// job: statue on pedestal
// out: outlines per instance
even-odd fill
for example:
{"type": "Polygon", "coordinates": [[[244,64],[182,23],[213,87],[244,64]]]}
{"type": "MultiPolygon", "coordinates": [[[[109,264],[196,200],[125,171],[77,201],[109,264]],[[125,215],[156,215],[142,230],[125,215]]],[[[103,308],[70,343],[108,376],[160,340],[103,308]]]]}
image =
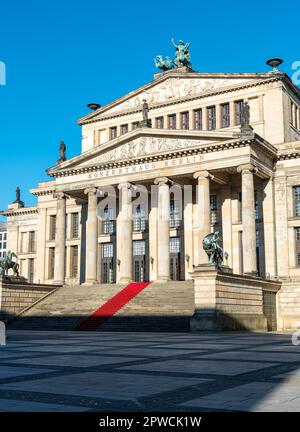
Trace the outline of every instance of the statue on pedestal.
{"type": "Polygon", "coordinates": [[[17,255],[9,250],[5,256],[1,258],[0,259],[0,276],[8,276],[8,269],[12,269],[14,273],[13,277],[19,277],[19,264],[11,259],[14,257],[17,258],[17,255]]]}
{"type": "Polygon", "coordinates": [[[212,233],[205,236],[202,243],[203,244],[203,248],[207,254],[209,259],[209,263],[219,266],[223,263],[223,250],[221,246],[220,245],[220,237],[219,232],[216,231],[215,233],[212,233]]]}
{"type": "Polygon", "coordinates": [[[21,191],[19,187],[17,187],[16,190],[16,200],[12,203],[14,204],[18,204],[22,207],[24,207],[24,203],[25,202],[21,201],[21,191]]]}
{"type": "Polygon", "coordinates": [[[58,161],[56,162],[59,163],[66,161],[66,146],[64,142],[65,141],[60,141],[59,153],[60,157],[58,161]]]}

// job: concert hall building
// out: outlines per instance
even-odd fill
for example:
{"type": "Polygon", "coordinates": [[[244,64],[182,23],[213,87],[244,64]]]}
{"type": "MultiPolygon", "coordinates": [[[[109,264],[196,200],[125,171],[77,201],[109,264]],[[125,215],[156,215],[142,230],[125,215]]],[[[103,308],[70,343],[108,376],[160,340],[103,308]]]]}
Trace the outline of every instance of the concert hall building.
{"type": "Polygon", "coordinates": [[[211,73],[195,72],[186,66],[154,74],[154,80],[106,105],[93,110],[78,120],[82,133],[82,149],[79,155],[59,162],[47,170],[51,180],[39,184],[30,192],[37,197],[37,206],[27,207],[15,201],[2,214],[7,217],[7,248],[17,253],[21,275],[36,283],[57,284],[87,284],[150,281],[188,280],[195,265],[208,261],[202,246],[203,237],[214,230],[220,233],[223,248],[227,253],[226,264],[237,274],[251,274],[283,281],[280,293],[282,310],[290,317],[287,326],[297,327],[300,323],[300,91],[286,74],[276,69],[261,73],[211,73]],[[246,101],[250,109],[250,126],[247,133],[241,132],[241,114],[246,101]],[[107,190],[115,191],[115,204],[110,205],[107,190]],[[143,192],[145,199],[138,201],[139,187],[143,192]]]}

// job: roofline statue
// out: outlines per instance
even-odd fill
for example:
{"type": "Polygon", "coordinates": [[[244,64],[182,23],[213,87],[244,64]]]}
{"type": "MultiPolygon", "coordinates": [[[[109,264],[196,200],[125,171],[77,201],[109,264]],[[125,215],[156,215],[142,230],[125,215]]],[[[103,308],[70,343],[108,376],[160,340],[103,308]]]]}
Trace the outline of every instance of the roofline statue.
{"type": "Polygon", "coordinates": [[[187,67],[192,69],[192,65],[190,61],[190,43],[186,43],[182,40],[179,40],[178,44],[175,43],[174,38],[172,38],[171,41],[176,50],[175,53],[175,59],[173,60],[167,56],[164,60],[162,55],[156,56],[154,60],[156,67],[164,71],[182,67],[187,67]]]}

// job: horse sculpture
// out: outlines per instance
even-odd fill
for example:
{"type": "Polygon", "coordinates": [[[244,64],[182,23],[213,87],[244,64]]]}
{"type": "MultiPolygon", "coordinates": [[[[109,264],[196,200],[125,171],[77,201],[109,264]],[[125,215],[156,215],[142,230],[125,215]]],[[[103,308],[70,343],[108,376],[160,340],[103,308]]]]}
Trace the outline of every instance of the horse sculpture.
{"type": "Polygon", "coordinates": [[[7,276],[8,274],[8,270],[11,269],[13,270],[14,274],[13,276],[19,276],[19,264],[11,259],[14,257],[17,258],[17,256],[14,252],[8,251],[5,257],[0,258],[0,276],[7,276]]]}
{"type": "Polygon", "coordinates": [[[203,244],[203,248],[207,254],[209,259],[209,263],[215,264],[218,266],[222,265],[223,259],[223,250],[219,243],[220,243],[220,239],[219,232],[215,232],[215,233],[208,234],[208,235],[204,237],[202,244],[203,244]]]}

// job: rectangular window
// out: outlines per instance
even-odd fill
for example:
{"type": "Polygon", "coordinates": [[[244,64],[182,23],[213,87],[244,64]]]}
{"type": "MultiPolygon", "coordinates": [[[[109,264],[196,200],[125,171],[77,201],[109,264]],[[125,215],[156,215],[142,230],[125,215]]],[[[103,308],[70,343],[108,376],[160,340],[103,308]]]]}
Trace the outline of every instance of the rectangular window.
{"type": "Polygon", "coordinates": [[[172,228],[177,228],[179,227],[181,222],[180,205],[180,201],[171,199],[170,204],[170,212],[169,227],[172,228]]]}
{"type": "Polygon", "coordinates": [[[170,237],[170,253],[180,253],[180,238],[178,237],[170,237]]]}
{"type": "Polygon", "coordinates": [[[168,128],[171,129],[176,129],[176,114],[172,114],[168,116],[168,128]]]}
{"type": "Polygon", "coordinates": [[[4,233],[3,236],[3,240],[7,240],[7,233],[4,233]]]}
{"type": "Polygon", "coordinates": [[[212,130],[216,129],[216,107],[214,106],[212,106],[207,108],[207,122],[208,130],[212,130]]]}
{"type": "Polygon", "coordinates": [[[229,103],[226,103],[221,105],[221,127],[224,128],[229,127],[230,125],[230,107],[229,103]]]}
{"type": "Polygon", "coordinates": [[[71,246],[71,276],[72,278],[76,278],[78,275],[78,247],[77,245],[75,246],[71,246]]]}
{"type": "Polygon", "coordinates": [[[259,214],[259,199],[258,192],[256,189],[254,192],[255,208],[255,219],[258,220],[260,215],[259,214]]]}
{"type": "Polygon", "coordinates": [[[137,232],[138,231],[145,231],[146,229],[146,214],[144,206],[143,206],[139,204],[133,206],[133,231],[137,232]]]}
{"type": "Polygon", "coordinates": [[[28,281],[29,283],[33,283],[34,281],[34,259],[29,259],[28,262],[28,281]]]}
{"type": "Polygon", "coordinates": [[[163,129],[164,127],[164,118],[163,116],[159,116],[161,117],[157,117],[156,120],[155,118],[156,128],[163,129]]]}
{"type": "Polygon", "coordinates": [[[300,267],[300,227],[296,227],[295,230],[295,249],[296,267],[300,267]]]}
{"type": "Polygon", "coordinates": [[[26,237],[26,233],[24,232],[22,232],[21,235],[21,242],[20,247],[21,253],[25,253],[26,251],[26,240],[25,242],[26,237]]]}
{"type": "Polygon", "coordinates": [[[56,215],[51,215],[50,218],[50,225],[49,240],[55,240],[56,223],[56,215]]]}
{"type": "Polygon", "coordinates": [[[113,258],[113,243],[103,243],[102,246],[102,258],[113,258]]]}
{"type": "Polygon", "coordinates": [[[128,124],[123,124],[125,125],[121,125],[121,135],[128,133],[128,124]]]}
{"type": "Polygon", "coordinates": [[[294,187],[293,188],[293,192],[294,210],[294,216],[300,216],[300,186],[296,186],[294,187]]]}
{"type": "Polygon", "coordinates": [[[235,112],[235,125],[240,125],[241,123],[241,116],[242,108],[244,103],[243,100],[239,100],[234,102],[235,112]]]}
{"type": "Polygon", "coordinates": [[[210,198],[210,218],[211,224],[216,224],[218,221],[218,217],[217,210],[218,212],[217,203],[217,196],[215,195],[211,195],[210,198]]]}
{"type": "Polygon", "coordinates": [[[189,130],[189,112],[187,111],[188,112],[183,112],[179,115],[181,115],[181,129],[187,130],[188,128],[189,130]]]}
{"type": "Polygon", "coordinates": [[[145,245],[145,241],[143,240],[135,240],[137,241],[133,241],[133,256],[141,256],[145,255],[146,251],[145,245]]]}
{"type": "Polygon", "coordinates": [[[241,222],[242,220],[242,194],[241,190],[238,194],[238,219],[239,217],[238,221],[241,222]]]}
{"type": "Polygon", "coordinates": [[[138,128],[139,124],[139,122],[133,122],[132,125],[132,130],[134,130],[138,128]]]}
{"type": "Polygon", "coordinates": [[[36,250],[36,235],[35,231],[31,231],[30,230],[29,235],[28,252],[31,253],[35,252],[36,250]]]}
{"type": "Polygon", "coordinates": [[[0,233],[0,241],[2,241],[2,233],[0,233]]]}
{"type": "Polygon", "coordinates": [[[72,238],[78,238],[79,236],[79,213],[77,212],[71,214],[72,232],[72,238]]]}
{"type": "Polygon", "coordinates": [[[110,140],[111,138],[111,140],[116,138],[117,136],[117,127],[111,127],[109,130],[110,140]]]}
{"type": "Polygon", "coordinates": [[[48,277],[49,279],[53,279],[54,278],[54,274],[55,256],[55,249],[56,248],[53,247],[49,248],[49,262],[48,273],[48,277]]]}
{"type": "Polygon", "coordinates": [[[198,109],[193,111],[194,119],[194,129],[197,130],[201,130],[203,129],[202,120],[202,109],[198,109]]]}
{"type": "Polygon", "coordinates": [[[102,234],[113,234],[115,231],[115,213],[114,208],[110,208],[106,207],[104,210],[104,213],[102,225],[102,234]]]}

